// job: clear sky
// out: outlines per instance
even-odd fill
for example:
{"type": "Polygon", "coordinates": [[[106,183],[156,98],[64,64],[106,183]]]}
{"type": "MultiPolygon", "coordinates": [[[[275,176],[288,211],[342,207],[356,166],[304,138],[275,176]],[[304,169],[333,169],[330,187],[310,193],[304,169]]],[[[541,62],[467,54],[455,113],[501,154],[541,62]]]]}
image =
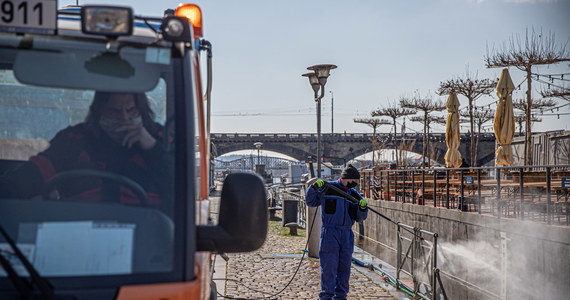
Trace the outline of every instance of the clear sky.
{"type": "MultiPolygon", "coordinates": [[[[212,132],[242,133],[251,132],[277,133],[281,132],[302,133],[316,132],[316,110],[312,90],[306,78],[301,76],[308,66],[316,64],[336,64],[338,69],[333,70],[326,86],[326,95],[322,103],[322,133],[331,133],[331,90],[334,97],[334,132],[372,132],[369,126],[353,123],[353,118],[370,117],[370,111],[396,103],[401,96],[432,95],[434,100],[447,98],[435,95],[440,82],[464,76],[468,70],[479,79],[499,77],[501,69],[487,69],[483,61],[488,50],[500,48],[514,36],[524,37],[526,29],[555,34],[557,46],[570,50],[570,0],[360,0],[348,1],[326,0],[211,0],[194,2],[202,7],[204,18],[204,35],[213,45],[214,78],[212,100],[212,132]]],[[[138,15],[160,16],[165,8],[175,8],[180,1],[116,0],[79,1],[80,4],[103,3],[132,6],[138,15]]],[[[567,115],[542,116],[543,122],[534,126],[535,131],[570,129],[570,104],[556,111],[567,115]]],[[[569,63],[537,68],[536,72],[546,74],[570,73],[569,63]]],[[[510,72],[516,86],[524,80],[522,71],[511,67],[510,72]]],[[[406,120],[407,130],[421,130],[422,125],[406,120]]],[[[496,97],[479,98],[476,104],[481,105],[494,102],[496,97]]],[[[556,83],[570,87],[570,74],[556,83]]],[[[525,89],[514,92],[515,99],[524,97],[525,89]]],[[[59,5],[75,4],[75,0],[59,0],[59,5]]],[[[381,126],[379,132],[390,132],[391,126],[381,126]]],[[[467,99],[459,96],[461,107],[467,106],[467,99]]],[[[434,125],[432,131],[444,131],[444,126],[434,125]]],[[[540,91],[539,83],[534,83],[535,91],[540,91]]],[[[569,101],[559,100],[561,106],[569,101]]]]}

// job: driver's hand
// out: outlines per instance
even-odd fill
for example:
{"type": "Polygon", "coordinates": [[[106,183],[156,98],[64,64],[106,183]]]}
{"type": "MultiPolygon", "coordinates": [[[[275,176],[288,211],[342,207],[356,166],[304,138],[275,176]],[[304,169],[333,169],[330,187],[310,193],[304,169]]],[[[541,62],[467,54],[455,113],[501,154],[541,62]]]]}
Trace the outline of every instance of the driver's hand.
{"type": "Polygon", "coordinates": [[[121,144],[124,147],[131,148],[134,144],[139,143],[140,147],[144,150],[148,150],[153,148],[156,144],[156,140],[146,129],[141,122],[131,122],[131,124],[125,125],[116,129],[116,132],[124,132],[125,135],[121,144]]]}

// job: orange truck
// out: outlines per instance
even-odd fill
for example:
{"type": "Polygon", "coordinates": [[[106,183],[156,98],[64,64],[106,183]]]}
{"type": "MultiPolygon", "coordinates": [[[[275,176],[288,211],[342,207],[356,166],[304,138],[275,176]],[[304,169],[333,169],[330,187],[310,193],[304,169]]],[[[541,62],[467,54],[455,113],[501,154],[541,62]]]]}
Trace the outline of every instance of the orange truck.
{"type": "Polygon", "coordinates": [[[210,125],[211,44],[203,38],[202,13],[198,5],[182,4],[158,17],[137,16],[132,8],[116,6],[77,6],[58,9],[56,0],[2,0],[0,10],[0,299],[119,299],[216,299],[216,289],[212,279],[212,257],[217,253],[254,251],[263,244],[267,231],[266,191],[260,176],[246,173],[229,174],[222,187],[217,218],[211,218],[209,129],[210,125]],[[202,71],[205,79],[202,87],[202,71]]]}

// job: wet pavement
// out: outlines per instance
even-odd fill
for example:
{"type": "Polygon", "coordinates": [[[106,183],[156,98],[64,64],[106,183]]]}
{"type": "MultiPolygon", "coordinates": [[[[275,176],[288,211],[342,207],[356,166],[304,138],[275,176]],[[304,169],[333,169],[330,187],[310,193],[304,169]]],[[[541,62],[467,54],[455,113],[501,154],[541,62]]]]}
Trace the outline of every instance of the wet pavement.
{"type": "MultiPolygon", "coordinates": [[[[318,293],[320,289],[319,272],[319,259],[303,257],[302,249],[306,248],[306,231],[300,229],[297,236],[290,235],[288,228],[282,227],[282,221],[272,220],[269,224],[268,236],[263,246],[255,252],[228,254],[229,260],[225,261],[220,256],[216,256],[216,261],[214,277],[218,292],[218,299],[228,298],[251,299],[318,299],[318,293]]],[[[404,293],[397,290],[392,286],[383,281],[380,275],[367,268],[359,266],[353,263],[351,273],[349,299],[408,299],[404,293]]],[[[355,249],[354,257],[365,262],[381,263],[381,261],[360,249],[355,249]]]]}

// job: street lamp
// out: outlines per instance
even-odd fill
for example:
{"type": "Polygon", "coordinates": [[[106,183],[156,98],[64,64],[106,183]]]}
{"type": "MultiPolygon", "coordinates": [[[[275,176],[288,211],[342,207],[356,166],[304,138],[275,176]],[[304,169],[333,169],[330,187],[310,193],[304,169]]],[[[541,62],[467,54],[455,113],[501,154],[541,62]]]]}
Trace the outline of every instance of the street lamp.
{"type": "Polygon", "coordinates": [[[336,65],[328,64],[319,64],[321,65],[316,65],[308,67],[307,69],[310,70],[314,71],[318,79],[318,81],[321,87],[321,94],[318,100],[320,100],[324,95],[324,87],[330,74],[330,70],[335,69],[338,67],[336,65]]]}
{"type": "MultiPolygon", "coordinates": [[[[313,71],[302,75],[309,78],[309,82],[314,92],[314,101],[316,102],[317,120],[317,177],[321,178],[321,162],[322,158],[321,149],[321,99],[324,97],[325,91],[324,87],[330,74],[330,70],[337,68],[337,65],[327,64],[309,66],[307,69],[313,71]],[[320,90],[320,96],[319,93],[319,88],[320,90]]],[[[307,224],[311,224],[308,228],[308,232],[321,232],[322,223],[320,215],[320,210],[315,207],[308,207],[308,220],[307,224]]],[[[319,236],[316,234],[308,237],[308,251],[309,257],[318,258],[319,246],[319,236]]]]}
{"type": "Polygon", "coordinates": [[[321,176],[321,161],[322,157],[321,148],[321,104],[320,100],[324,97],[325,91],[324,87],[330,74],[330,70],[337,68],[337,65],[327,64],[320,64],[308,67],[307,69],[313,71],[302,75],[302,76],[310,78],[309,79],[310,84],[314,92],[314,99],[316,103],[317,109],[317,177],[320,178],[321,176]],[[319,93],[319,88],[320,90],[320,96],[319,93]]]}
{"type": "Polygon", "coordinates": [[[258,158],[258,165],[260,165],[261,164],[260,159],[260,149],[263,144],[262,142],[258,142],[254,143],[254,145],[257,149],[258,155],[257,154],[258,158]]]}

